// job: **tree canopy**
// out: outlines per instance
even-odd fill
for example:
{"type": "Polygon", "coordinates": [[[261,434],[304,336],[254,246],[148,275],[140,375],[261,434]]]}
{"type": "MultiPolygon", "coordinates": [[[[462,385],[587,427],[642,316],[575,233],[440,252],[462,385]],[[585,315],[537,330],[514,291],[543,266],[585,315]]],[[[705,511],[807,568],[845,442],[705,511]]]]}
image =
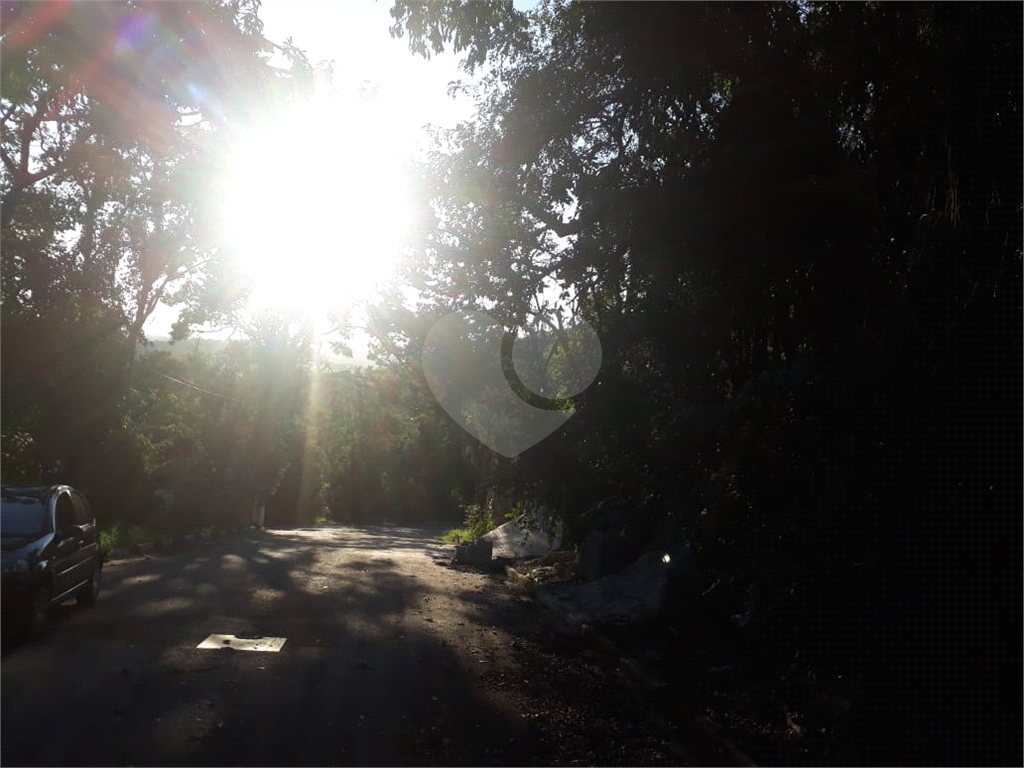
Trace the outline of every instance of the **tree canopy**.
{"type": "MultiPolygon", "coordinates": [[[[1022,249],[1020,5],[989,3],[590,3],[544,0],[528,11],[508,2],[393,2],[390,32],[419,57],[454,50],[472,81],[473,119],[432,133],[430,150],[409,170],[415,217],[394,278],[368,312],[374,367],[338,369],[324,360],[318,327],[298,310],[251,313],[244,335],[210,356],[181,346],[193,326],[237,319],[248,290],[244,254],[232,246],[210,202],[223,192],[223,152],[242,126],[291,106],[314,89],[317,69],[291,40],[276,46],[264,37],[257,0],[127,1],[96,4],[3,2],[0,39],[2,245],[3,475],[77,483],[126,523],[169,526],[241,519],[262,500],[272,522],[450,522],[500,496],[558,518],[571,545],[583,541],[612,507],[642,545],[690,540],[708,583],[728,582],[747,595],[759,662],[774,670],[800,657],[859,681],[870,762],[1005,762],[1019,743],[1022,249]],[[563,366],[588,322],[601,342],[601,373],[584,392],[558,400],[574,414],[560,430],[512,459],[496,455],[461,429],[434,399],[423,370],[424,342],[437,321],[462,309],[486,312],[510,332],[533,330],[552,366],[563,366]],[[146,350],[143,327],[160,303],[181,308],[175,347],[146,350]],[[951,735],[976,723],[1000,738],[957,752],[951,735]],[[909,729],[897,743],[873,735],[909,729]]],[[[472,367],[472,348],[452,353],[455,366],[472,367]]]]}
{"type": "MultiPolygon", "coordinates": [[[[489,308],[512,327],[548,311],[553,295],[597,330],[606,353],[598,382],[575,400],[576,414],[563,430],[508,464],[513,486],[563,514],[582,535],[593,504],[611,496],[631,500],[651,533],[672,528],[696,540],[722,573],[743,570],[771,604],[790,643],[819,646],[850,662],[869,647],[894,659],[873,669],[879,690],[936,660],[921,650],[949,618],[950,603],[967,604],[981,584],[1017,606],[1020,530],[1021,183],[1020,8],[994,4],[672,3],[542,3],[530,13],[453,1],[416,9],[397,3],[393,15],[415,54],[449,46],[486,73],[476,90],[477,118],[443,134],[422,173],[425,230],[405,272],[432,316],[468,306],[489,308]],[[899,637],[860,623],[863,615],[901,628],[899,637]],[[968,587],[957,564],[978,569],[968,587]]],[[[415,352],[429,323],[384,309],[381,333],[415,352]]]]}

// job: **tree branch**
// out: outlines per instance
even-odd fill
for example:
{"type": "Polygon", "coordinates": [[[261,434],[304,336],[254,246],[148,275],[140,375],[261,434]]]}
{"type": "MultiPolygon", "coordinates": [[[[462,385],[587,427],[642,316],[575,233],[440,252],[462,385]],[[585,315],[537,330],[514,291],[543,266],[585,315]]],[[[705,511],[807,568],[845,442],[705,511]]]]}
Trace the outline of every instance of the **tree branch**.
{"type": "Polygon", "coordinates": [[[17,186],[12,186],[4,195],[0,204],[0,229],[6,232],[9,228],[13,220],[13,215],[25,187],[17,186]]]}
{"type": "Polygon", "coordinates": [[[48,100],[43,100],[37,106],[35,113],[30,117],[25,119],[21,127],[20,136],[21,141],[20,154],[20,171],[27,174],[30,155],[30,150],[32,137],[42,121],[48,104],[48,100]]]}
{"type": "Polygon", "coordinates": [[[13,160],[6,151],[0,148],[0,159],[2,159],[4,165],[12,177],[12,182],[16,175],[17,169],[13,160]]]}
{"type": "Polygon", "coordinates": [[[9,106],[4,110],[2,115],[0,115],[0,122],[5,122],[13,115],[16,110],[18,106],[16,102],[11,102],[9,106]]]}
{"type": "Polygon", "coordinates": [[[583,230],[584,224],[578,217],[570,222],[562,222],[554,215],[549,213],[539,206],[535,206],[527,205],[524,200],[523,207],[527,212],[543,224],[559,238],[564,238],[578,234],[583,230]]]}
{"type": "Polygon", "coordinates": [[[29,173],[27,172],[23,174],[20,180],[21,186],[28,187],[43,179],[53,175],[65,165],[66,161],[62,160],[54,163],[51,167],[42,169],[38,171],[29,173]]]}

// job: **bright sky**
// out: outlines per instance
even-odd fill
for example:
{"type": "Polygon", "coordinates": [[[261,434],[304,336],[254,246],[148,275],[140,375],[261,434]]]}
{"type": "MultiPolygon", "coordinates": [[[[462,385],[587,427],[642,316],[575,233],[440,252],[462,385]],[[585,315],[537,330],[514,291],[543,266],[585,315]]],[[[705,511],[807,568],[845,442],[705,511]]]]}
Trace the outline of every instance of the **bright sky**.
{"type": "Polygon", "coordinates": [[[353,91],[368,81],[379,88],[378,99],[386,112],[402,115],[402,128],[412,142],[418,139],[422,124],[454,125],[457,120],[470,116],[470,105],[465,98],[453,101],[447,97],[448,82],[467,77],[458,70],[456,57],[448,53],[425,60],[408,52],[408,38],[392,39],[389,31],[391,0],[351,0],[347,2],[332,0],[264,0],[260,13],[265,25],[265,35],[274,42],[282,42],[289,36],[307,54],[312,64],[326,59],[335,61],[335,86],[342,91],[353,91]]]}
{"type": "MultiPolygon", "coordinates": [[[[471,104],[465,96],[453,100],[447,96],[448,83],[458,79],[469,79],[457,67],[457,57],[446,53],[427,60],[409,53],[407,39],[392,39],[389,31],[391,0],[264,0],[260,13],[266,37],[279,44],[290,37],[296,46],[305,51],[312,64],[328,59],[334,61],[334,85],[341,93],[351,93],[368,84],[376,88],[379,114],[387,115],[391,123],[388,132],[399,152],[412,152],[424,137],[423,126],[428,123],[448,127],[471,115],[471,104]]],[[[146,326],[149,337],[166,336],[176,316],[176,310],[160,307],[146,326]]],[[[361,357],[359,348],[364,346],[363,339],[353,339],[357,360],[361,357]]]]}

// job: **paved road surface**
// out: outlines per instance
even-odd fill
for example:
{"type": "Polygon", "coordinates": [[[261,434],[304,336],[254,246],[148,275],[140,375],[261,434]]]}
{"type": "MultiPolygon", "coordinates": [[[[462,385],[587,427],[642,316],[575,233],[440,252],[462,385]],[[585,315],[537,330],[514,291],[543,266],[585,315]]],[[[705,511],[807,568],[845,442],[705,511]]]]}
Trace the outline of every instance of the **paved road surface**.
{"type": "Polygon", "coordinates": [[[33,644],[3,644],[0,761],[4,765],[503,765],[668,762],[656,739],[619,718],[623,694],[583,659],[548,653],[536,616],[495,577],[443,566],[451,551],[422,530],[334,527],[253,533],[239,541],[214,543],[189,553],[144,558],[107,564],[100,600],[94,608],[61,607],[51,636],[33,644]],[[212,633],[287,638],[279,653],[196,649],[212,633]]]}

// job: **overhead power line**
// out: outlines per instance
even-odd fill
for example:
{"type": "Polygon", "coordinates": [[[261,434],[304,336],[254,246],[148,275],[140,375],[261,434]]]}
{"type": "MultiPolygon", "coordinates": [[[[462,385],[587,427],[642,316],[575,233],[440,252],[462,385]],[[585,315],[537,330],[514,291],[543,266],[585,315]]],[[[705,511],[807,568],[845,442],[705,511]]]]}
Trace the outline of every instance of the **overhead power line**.
{"type": "Polygon", "coordinates": [[[204,389],[195,385],[190,382],[181,380],[150,368],[150,371],[174,382],[190,388],[204,394],[234,402],[239,402],[237,399],[229,396],[204,389]]]}

